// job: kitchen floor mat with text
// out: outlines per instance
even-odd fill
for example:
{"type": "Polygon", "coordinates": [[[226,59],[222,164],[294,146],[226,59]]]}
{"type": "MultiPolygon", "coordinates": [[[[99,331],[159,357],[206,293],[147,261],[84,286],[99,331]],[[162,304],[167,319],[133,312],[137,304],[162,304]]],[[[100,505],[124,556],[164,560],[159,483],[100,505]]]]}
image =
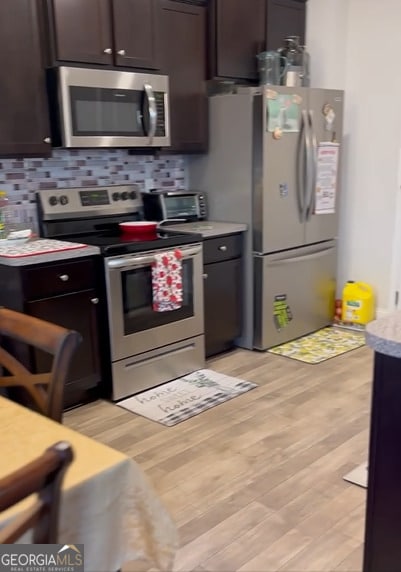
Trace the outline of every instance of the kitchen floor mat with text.
{"type": "Polygon", "coordinates": [[[215,372],[211,370],[203,369],[146,391],[117,403],[117,405],[127,410],[167,426],[173,426],[207,410],[257,387],[257,384],[215,372]]]}

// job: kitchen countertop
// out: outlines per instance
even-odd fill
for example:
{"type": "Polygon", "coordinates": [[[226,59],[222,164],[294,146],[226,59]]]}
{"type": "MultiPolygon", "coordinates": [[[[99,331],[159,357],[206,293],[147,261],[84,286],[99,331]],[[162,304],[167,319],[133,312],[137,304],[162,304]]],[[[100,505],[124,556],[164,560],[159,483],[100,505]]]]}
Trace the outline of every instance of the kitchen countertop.
{"type": "Polygon", "coordinates": [[[367,325],[365,334],[367,345],[375,351],[392,357],[401,358],[401,311],[397,311],[387,316],[379,319],[372,322],[367,325]]]}
{"type": "Polygon", "coordinates": [[[198,233],[204,237],[202,238],[210,238],[229,235],[230,234],[245,232],[247,229],[247,225],[240,223],[234,223],[211,221],[198,221],[194,222],[170,225],[164,225],[166,229],[176,230],[184,232],[198,233]]]}
{"type": "Polygon", "coordinates": [[[43,254],[26,256],[16,258],[0,257],[0,264],[15,267],[49,263],[52,262],[62,261],[100,254],[100,250],[98,247],[90,246],[85,246],[87,247],[73,250],[67,250],[43,254]]]}

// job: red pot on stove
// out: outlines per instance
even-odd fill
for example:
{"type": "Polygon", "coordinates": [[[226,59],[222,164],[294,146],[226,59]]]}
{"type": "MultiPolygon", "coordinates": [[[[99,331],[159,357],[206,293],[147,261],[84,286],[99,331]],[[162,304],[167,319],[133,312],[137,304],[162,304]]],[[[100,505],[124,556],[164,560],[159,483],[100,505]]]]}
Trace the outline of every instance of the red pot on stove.
{"type": "Polygon", "coordinates": [[[122,233],[128,236],[139,238],[144,237],[148,237],[156,235],[158,227],[158,222],[142,221],[133,221],[131,222],[127,222],[119,223],[119,226],[122,233]]]}

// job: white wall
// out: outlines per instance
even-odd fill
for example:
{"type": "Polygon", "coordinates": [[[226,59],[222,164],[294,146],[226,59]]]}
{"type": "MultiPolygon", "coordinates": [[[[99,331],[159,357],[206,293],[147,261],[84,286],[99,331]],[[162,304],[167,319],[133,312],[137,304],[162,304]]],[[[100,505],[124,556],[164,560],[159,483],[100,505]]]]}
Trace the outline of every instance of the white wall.
{"type": "Polygon", "coordinates": [[[339,284],[349,279],[371,282],[377,290],[379,313],[391,309],[394,295],[392,277],[393,247],[395,227],[401,128],[401,70],[394,59],[401,51],[401,35],[398,30],[401,19],[401,0],[309,0],[307,38],[312,60],[316,60],[312,72],[312,85],[322,87],[339,87],[345,89],[345,129],[340,231],[339,284]]]}
{"type": "Polygon", "coordinates": [[[307,7],[307,43],[308,49],[312,56],[311,63],[311,75],[313,86],[330,89],[345,89],[346,66],[346,48],[348,21],[348,12],[349,0],[308,0],[307,7]]]}

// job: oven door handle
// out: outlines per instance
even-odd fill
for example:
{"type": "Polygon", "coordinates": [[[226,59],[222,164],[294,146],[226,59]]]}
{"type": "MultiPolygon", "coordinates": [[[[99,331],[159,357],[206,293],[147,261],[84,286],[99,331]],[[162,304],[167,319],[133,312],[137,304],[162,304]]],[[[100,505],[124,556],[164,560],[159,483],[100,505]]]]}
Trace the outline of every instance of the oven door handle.
{"type": "MultiPolygon", "coordinates": [[[[138,267],[145,266],[151,264],[155,261],[155,253],[153,254],[144,256],[132,257],[124,259],[118,259],[108,260],[107,263],[108,268],[113,269],[117,269],[138,267]]],[[[192,248],[182,249],[178,249],[182,251],[183,259],[189,258],[198,254],[202,253],[202,246],[200,245],[192,248]]]]}

